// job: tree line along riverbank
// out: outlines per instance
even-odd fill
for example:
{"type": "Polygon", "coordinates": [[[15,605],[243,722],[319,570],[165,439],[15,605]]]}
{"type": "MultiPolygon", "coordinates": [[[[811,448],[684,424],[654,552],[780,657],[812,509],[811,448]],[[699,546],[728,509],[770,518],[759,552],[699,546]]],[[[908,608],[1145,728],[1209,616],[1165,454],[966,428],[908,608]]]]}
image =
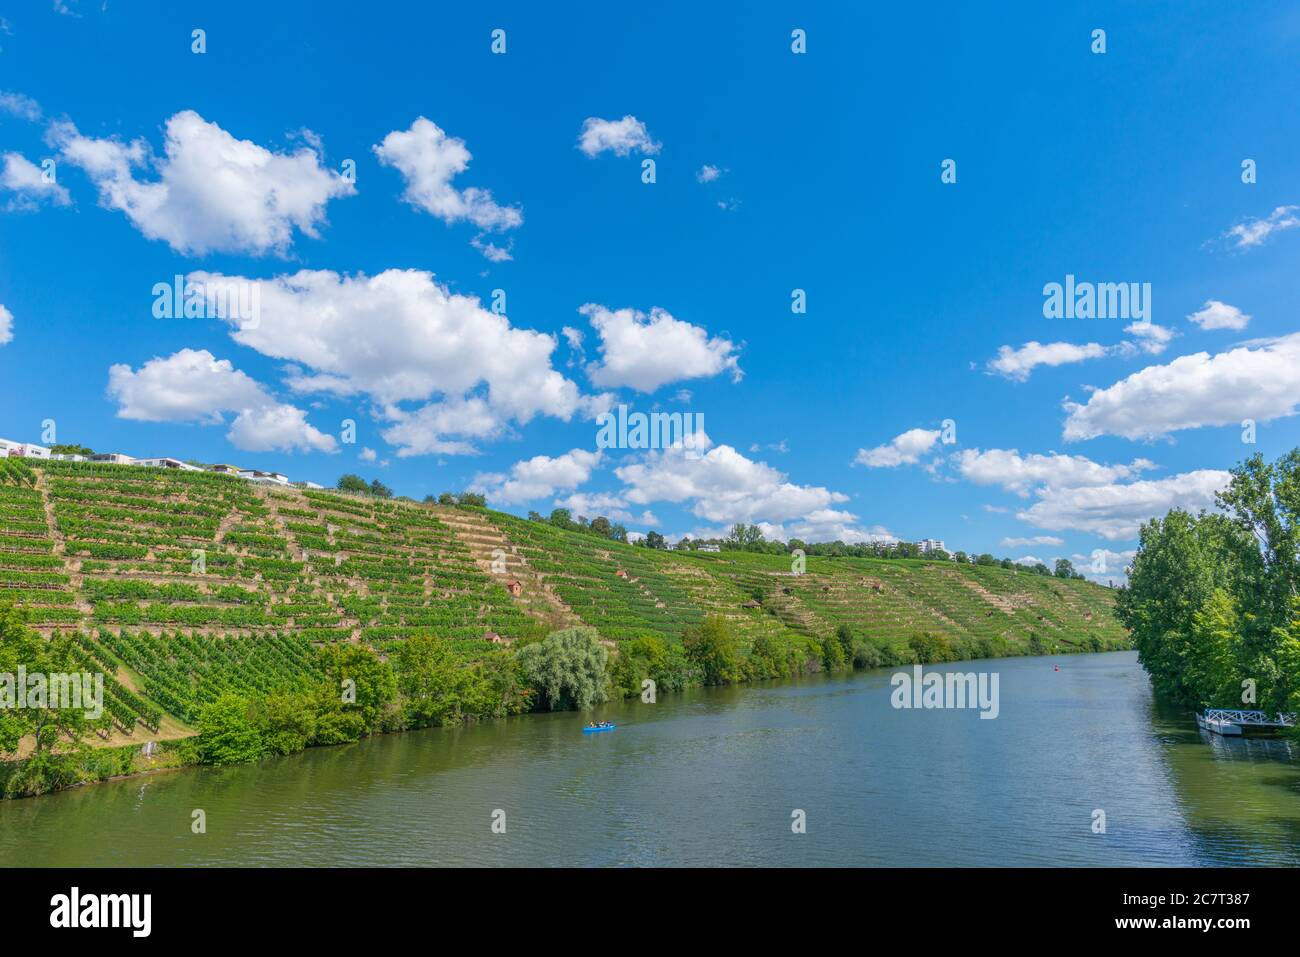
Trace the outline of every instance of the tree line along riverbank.
{"type": "Polygon", "coordinates": [[[1178,509],[1144,525],[1127,587],[1117,594],[1117,619],[1132,632],[1141,661],[1161,697],[1191,708],[1215,707],[1273,712],[1300,710],[1300,448],[1270,463],[1258,454],[1231,470],[1231,482],[1217,494],[1217,511],[1194,514],[1178,509]]]}

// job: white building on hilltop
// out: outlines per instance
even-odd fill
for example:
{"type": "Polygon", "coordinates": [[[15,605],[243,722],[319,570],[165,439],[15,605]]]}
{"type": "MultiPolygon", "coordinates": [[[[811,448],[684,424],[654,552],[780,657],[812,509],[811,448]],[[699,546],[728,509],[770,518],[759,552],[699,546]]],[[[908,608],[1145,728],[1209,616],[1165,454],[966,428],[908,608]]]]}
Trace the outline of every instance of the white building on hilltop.
{"type": "Polygon", "coordinates": [[[203,471],[203,469],[170,457],[158,457],[154,458],[146,458],[136,459],[133,464],[139,466],[176,469],[188,471],[203,471]]]}
{"type": "Polygon", "coordinates": [[[271,483],[281,485],[289,485],[289,478],[281,473],[254,469],[241,469],[238,474],[242,478],[253,481],[271,483]]]}
{"type": "Polygon", "coordinates": [[[945,544],[942,540],[925,539],[915,543],[922,554],[926,554],[938,551],[947,551],[945,544]]]}
{"type": "Polygon", "coordinates": [[[4,439],[0,439],[0,456],[6,456],[32,458],[49,459],[51,454],[48,448],[29,443],[19,443],[4,439]]]}
{"type": "Polygon", "coordinates": [[[170,469],[181,471],[201,472],[205,471],[236,476],[255,482],[317,490],[323,489],[322,485],[307,481],[291,482],[288,476],[278,472],[258,469],[247,469],[229,464],[217,464],[209,466],[199,466],[168,456],[137,458],[121,453],[100,453],[88,455],[53,453],[48,448],[30,443],[21,443],[0,437],[0,458],[11,456],[72,462],[84,462],[170,469]]]}

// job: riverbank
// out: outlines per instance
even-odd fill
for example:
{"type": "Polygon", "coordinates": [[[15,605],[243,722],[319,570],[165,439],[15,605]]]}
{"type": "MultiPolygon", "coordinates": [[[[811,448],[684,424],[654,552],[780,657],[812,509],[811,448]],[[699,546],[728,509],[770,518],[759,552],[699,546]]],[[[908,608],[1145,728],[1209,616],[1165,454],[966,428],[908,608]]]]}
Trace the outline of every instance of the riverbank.
{"type": "MultiPolygon", "coordinates": [[[[40,796],[47,793],[165,770],[206,765],[203,736],[188,735],[170,740],[154,740],[154,753],[145,755],[140,744],[120,745],[105,747],[87,743],[81,761],[59,780],[50,782],[38,791],[10,794],[9,781],[24,772],[25,760],[0,762],[0,793],[11,799],[40,796]]],[[[741,689],[780,679],[790,680],[824,673],[816,659],[809,659],[802,671],[784,675],[768,675],[756,670],[741,674],[738,680],[727,682],[727,686],[741,689]]],[[[638,700],[642,691],[639,671],[628,684],[636,692],[627,694],[627,700],[638,700]]],[[[959,662],[925,661],[926,667],[986,661],[991,659],[964,659],[959,662]]],[[[1056,657],[1092,654],[1067,645],[1056,657]]],[[[454,724],[473,724],[482,721],[502,721],[501,717],[484,719],[465,717],[454,724]]],[[[705,687],[697,680],[684,685],[682,691],[705,687]]],[[[336,744],[307,746],[308,750],[320,747],[340,747],[354,742],[341,742],[336,744]]],[[[415,729],[401,728],[378,732],[382,734],[401,733],[415,729]]],[[[656,697],[671,695],[673,691],[656,689],[656,697]]],[[[900,662],[890,668],[914,664],[916,660],[900,662]]],[[[533,712],[521,716],[538,716],[555,712],[533,712]]],[[[616,664],[612,678],[617,679],[618,668],[616,664]]]]}
{"type": "Polygon", "coordinates": [[[0,804],[0,859],[54,866],[981,866],[1298,866],[1300,856],[1300,764],[1278,747],[1206,747],[1185,712],[1169,712],[1157,703],[1133,652],[1053,658],[1025,657],[936,666],[936,670],[990,670],[1000,673],[1001,707],[997,720],[982,720],[975,710],[900,710],[890,705],[892,669],[683,691],[647,704],[635,699],[602,705],[591,712],[527,715],[478,724],[387,735],[242,766],[198,767],[0,804]],[[619,724],[612,735],[582,735],[580,726],[593,718],[619,724]],[[206,833],[192,833],[195,810],[205,811],[206,833]],[[805,811],[805,833],[791,830],[795,810],[805,811]],[[1097,810],[1105,812],[1105,832],[1094,831],[1097,810]]]}

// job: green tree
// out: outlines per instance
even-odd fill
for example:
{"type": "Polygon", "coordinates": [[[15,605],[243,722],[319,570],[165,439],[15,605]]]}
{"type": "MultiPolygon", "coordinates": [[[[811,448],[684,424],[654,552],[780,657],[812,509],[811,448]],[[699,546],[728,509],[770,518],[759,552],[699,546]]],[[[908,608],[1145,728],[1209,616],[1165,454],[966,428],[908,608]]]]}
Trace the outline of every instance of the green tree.
{"type": "Polygon", "coordinates": [[[339,478],[336,485],[337,489],[344,491],[366,493],[370,492],[370,487],[366,481],[356,474],[348,473],[339,478]]]}
{"type": "Polygon", "coordinates": [[[346,737],[345,740],[353,740],[362,735],[397,726],[394,720],[396,709],[397,685],[390,663],[381,660],[370,647],[346,643],[324,645],[317,653],[325,677],[317,698],[321,712],[318,722],[318,737],[323,732],[350,734],[356,731],[356,737],[346,737]]]}
{"type": "Polygon", "coordinates": [[[958,656],[946,637],[934,633],[927,632],[912,636],[907,643],[915,655],[916,661],[920,663],[940,663],[958,660],[958,656]]]}
{"type": "Polygon", "coordinates": [[[1069,579],[1076,577],[1076,572],[1071,560],[1064,558],[1058,558],[1055,562],[1054,572],[1053,573],[1056,578],[1069,579]]]}
{"type": "Polygon", "coordinates": [[[1300,713],[1300,596],[1292,600],[1292,614],[1290,622],[1283,628],[1277,630],[1277,662],[1279,677],[1276,699],[1279,710],[1300,713]]]}
{"type": "Polygon", "coordinates": [[[1241,622],[1232,597],[1223,589],[1215,589],[1203,606],[1193,617],[1190,633],[1182,649],[1184,684],[1196,707],[1243,708],[1238,673],[1238,648],[1241,638],[1241,622]]]}
{"type": "Polygon", "coordinates": [[[846,623],[842,623],[837,627],[836,638],[841,647],[842,655],[845,662],[853,663],[855,657],[856,643],[851,627],[846,623]]]}
{"type": "Polygon", "coordinates": [[[1194,631],[1195,618],[1221,584],[1232,577],[1217,559],[1227,550],[1221,540],[1232,532],[1227,523],[1210,516],[1196,517],[1181,509],[1171,510],[1164,519],[1155,519],[1140,527],[1138,551],[1131,565],[1127,584],[1116,595],[1116,617],[1131,633],[1141,661],[1159,695],[1193,707],[1200,702],[1201,693],[1188,683],[1184,663],[1187,644],[1194,631]]]}
{"type": "Polygon", "coordinates": [[[647,635],[619,642],[618,654],[610,664],[611,677],[615,685],[625,698],[641,695],[643,682],[647,679],[654,681],[657,691],[680,690],[680,683],[674,681],[671,664],[671,650],[667,642],[657,635],[647,635]]]}
{"type": "Polygon", "coordinates": [[[652,549],[664,549],[666,546],[666,540],[662,534],[653,530],[651,530],[646,533],[644,540],[645,546],[652,549]]]}
{"type": "Polygon", "coordinates": [[[745,677],[750,680],[761,680],[787,677],[799,673],[803,667],[803,657],[789,641],[765,634],[760,634],[753,639],[748,657],[742,663],[745,677]]]}
{"type": "Polygon", "coordinates": [[[822,644],[822,666],[826,671],[831,672],[843,670],[846,662],[842,645],[836,637],[831,637],[824,640],[822,644]]]}
{"type": "Polygon", "coordinates": [[[518,654],[521,671],[529,685],[538,692],[538,703],[553,711],[572,709],[585,710],[607,699],[608,672],[608,650],[601,644],[596,629],[587,627],[575,627],[554,632],[541,641],[522,648],[518,654]]]}
{"type": "Polygon", "coordinates": [[[758,526],[753,524],[737,523],[732,528],[726,540],[730,546],[738,548],[747,548],[765,543],[764,537],[758,526]]]}
{"type": "Polygon", "coordinates": [[[1230,485],[1216,495],[1217,503],[1230,517],[1236,527],[1254,543],[1255,547],[1238,551],[1240,578],[1237,592],[1242,607],[1250,609],[1252,614],[1244,623],[1245,654],[1255,657],[1270,656],[1276,648],[1277,629],[1286,627],[1290,620],[1292,599],[1300,590],[1300,451],[1298,447],[1271,464],[1258,454],[1233,470],[1230,485]]]}
{"type": "Polygon", "coordinates": [[[286,755],[296,753],[307,747],[317,734],[317,712],[310,695],[291,693],[278,693],[266,696],[257,712],[257,726],[263,749],[269,754],[286,755]]]}
{"type": "Polygon", "coordinates": [[[201,708],[199,715],[199,750],[205,762],[218,765],[250,762],[262,757],[266,751],[250,702],[243,697],[233,694],[224,694],[201,708]]]}
{"type": "Polygon", "coordinates": [[[720,616],[710,615],[700,625],[687,627],[683,633],[682,642],[687,658],[698,671],[705,685],[723,685],[738,680],[741,676],[740,661],[736,642],[725,619],[720,616]]]}
{"type": "Polygon", "coordinates": [[[401,642],[392,659],[406,727],[418,727],[455,723],[470,715],[482,713],[480,700],[483,696],[482,679],[476,671],[464,665],[447,642],[430,635],[418,635],[401,642]]]}

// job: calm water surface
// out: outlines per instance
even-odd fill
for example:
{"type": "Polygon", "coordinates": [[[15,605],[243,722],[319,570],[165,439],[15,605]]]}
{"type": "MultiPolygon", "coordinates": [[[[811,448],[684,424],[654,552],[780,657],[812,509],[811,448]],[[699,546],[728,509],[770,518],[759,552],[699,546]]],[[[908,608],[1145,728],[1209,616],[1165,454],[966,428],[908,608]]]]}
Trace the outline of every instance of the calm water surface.
{"type": "Polygon", "coordinates": [[[1001,707],[997,720],[980,720],[976,711],[896,710],[890,706],[890,671],[661,696],[657,704],[615,703],[595,713],[620,725],[616,732],[583,736],[584,715],[529,716],[472,727],[399,734],[235,768],[199,768],[101,784],[35,799],[0,802],[0,863],[11,865],[943,865],[1300,865],[1300,747],[1277,741],[1205,739],[1187,715],[1158,711],[1134,652],[1085,656],[1007,659],[943,666],[945,670],[999,672],[1001,707]],[[207,834],[191,834],[191,813],[206,811],[207,834]],[[791,831],[793,809],[807,813],[806,834],[791,831]],[[505,811],[506,834],[491,832],[495,810],[505,811]],[[1095,809],[1106,812],[1106,833],[1092,833],[1095,809]]]}

